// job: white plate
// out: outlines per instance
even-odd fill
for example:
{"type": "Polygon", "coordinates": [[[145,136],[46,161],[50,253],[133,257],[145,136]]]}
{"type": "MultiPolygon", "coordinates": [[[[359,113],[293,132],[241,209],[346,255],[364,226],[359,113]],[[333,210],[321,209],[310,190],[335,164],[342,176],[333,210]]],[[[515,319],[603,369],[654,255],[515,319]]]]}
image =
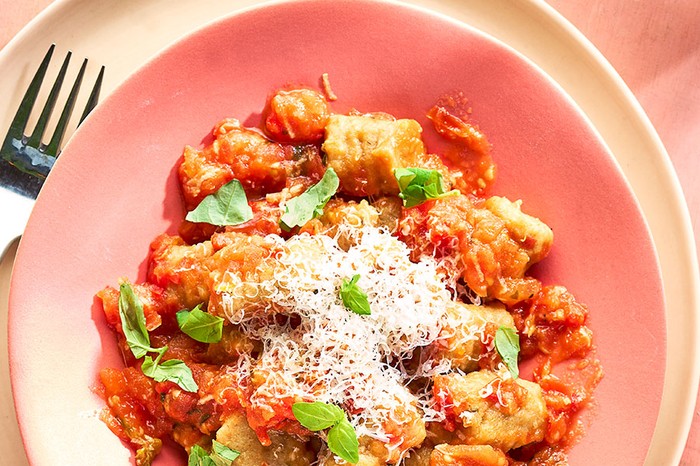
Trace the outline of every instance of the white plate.
{"type": "MultiPolygon", "coordinates": [[[[699,283],[695,247],[686,206],[674,171],[658,136],[632,94],[609,64],[581,34],[544,2],[533,0],[514,2],[510,0],[414,0],[407,2],[429,7],[470,24],[496,37],[526,55],[562,85],[589,117],[615,155],[637,196],[650,226],[660,259],[667,299],[668,357],[665,390],[655,434],[646,461],[647,465],[673,465],[679,462],[690,426],[700,373],[698,350],[699,283]]],[[[94,76],[100,64],[107,65],[107,73],[103,89],[103,97],[155,53],[183,34],[221,15],[259,2],[248,0],[181,0],[176,3],[160,0],[97,1],[93,0],[57,0],[22,31],[0,54],[0,110],[0,128],[7,128],[35,68],[51,42],[57,42],[57,58],[70,47],[78,59],[87,56],[92,60],[87,72],[94,76]]],[[[7,464],[22,464],[23,458],[9,394],[5,342],[0,357],[0,413],[0,442],[7,464]]],[[[6,286],[6,282],[0,284],[0,338],[6,339],[6,286]]],[[[20,215],[20,209],[1,203],[0,219],[20,215]]],[[[0,279],[6,274],[9,260],[0,266],[0,279]]],[[[9,228],[5,221],[0,230],[9,228]]]]}

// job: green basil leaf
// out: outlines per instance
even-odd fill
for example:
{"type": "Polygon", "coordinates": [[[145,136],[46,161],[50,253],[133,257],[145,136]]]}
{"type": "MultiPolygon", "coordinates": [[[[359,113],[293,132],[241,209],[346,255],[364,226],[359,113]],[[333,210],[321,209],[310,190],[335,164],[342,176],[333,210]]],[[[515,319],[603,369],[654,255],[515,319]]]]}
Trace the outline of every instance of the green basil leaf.
{"type": "Polygon", "coordinates": [[[419,205],[430,199],[435,199],[451,195],[455,195],[459,193],[457,190],[447,192],[441,175],[438,171],[420,168],[398,168],[394,170],[394,175],[399,185],[400,191],[399,197],[403,200],[403,205],[408,208],[419,205]]]}
{"type": "Polygon", "coordinates": [[[500,326],[497,330],[495,336],[495,346],[498,353],[508,368],[514,378],[518,378],[519,374],[518,361],[518,355],[520,350],[519,337],[516,331],[510,327],[500,326]]]}
{"type": "Polygon", "coordinates": [[[360,315],[370,315],[371,311],[368,300],[367,294],[357,285],[360,275],[356,273],[351,280],[344,279],[340,288],[340,296],[346,308],[360,315]]]}
{"type": "Polygon", "coordinates": [[[356,433],[353,427],[346,418],[328,430],[327,443],[330,451],[336,455],[349,463],[356,464],[359,460],[359,444],[356,433]]]}
{"type": "Polygon", "coordinates": [[[177,322],[181,330],[186,334],[195,340],[205,343],[216,343],[220,341],[222,337],[224,319],[210,314],[201,310],[201,305],[197,305],[192,311],[183,310],[176,313],[177,322]]]}
{"type": "Polygon", "coordinates": [[[188,459],[188,466],[232,466],[232,462],[241,454],[238,451],[231,449],[213,439],[211,453],[207,453],[200,445],[192,445],[188,459]]]}
{"type": "Polygon", "coordinates": [[[332,196],[335,194],[339,186],[339,180],[336,173],[332,168],[328,168],[324,174],[323,178],[316,184],[312,186],[299,196],[291,199],[285,204],[285,211],[280,220],[280,225],[286,232],[297,226],[302,226],[307,222],[313,218],[323,214],[323,209],[332,196]]]}
{"type": "Polygon", "coordinates": [[[249,206],[245,192],[240,182],[234,179],[221,187],[218,191],[205,197],[195,209],[189,212],[186,216],[187,221],[199,223],[207,223],[218,226],[237,225],[244,223],[253,218],[252,210],[249,206]]]}
{"type": "Polygon", "coordinates": [[[333,426],[345,419],[345,412],[337,406],[321,402],[297,402],[292,405],[292,410],[293,414],[300,424],[311,431],[316,432],[333,426]]]}
{"type": "Polygon", "coordinates": [[[120,291],[118,303],[120,318],[123,332],[126,338],[127,343],[135,358],[139,359],[144,356],[150,351],[157,351],[150,347],[150,340],[148,332],[146,328],[146,322],[142,303],[128,282],[125,282],[120,285],[120,291]]]}
{"type": "Polygon", "coordinates": [[[208,454],[201,446],[194,444],[190,449],[187,466],[217,466],[214,461],[208,454]]]}
{"type": "Polygon", "coordinates": [[[213,439],[212,444],[212,448],[211,457],[216,465],[217,466],[231,466],[233,461],[237,459],[240,455],[240,452],[236,451],[217,441],[213,439]]]}
{"type": "Polygon", "coordinates": [[[141,367],[144,374],[158,382],[171,381],[175,383],[185,390],[191,392],[197,392],[198,386],[194,380],[191,370],[183,361],[176,359],[172,359],[159,364],[162,353],[154,362],[150,356],[145,357],[141,367]]]}
{"type": "Polygon", "coordinates": [[[356,433],[353,427],[346,418],[344,411],[335,405],[319,402],[300,402],[293,404],[292,409],[294,416],[303,426],[312,431],[318,431],[330,428],[327,435],[327,441],[330,451],[347,462],[355,464],[359,461],[359,444],[356,433]]]}
{"type": "Polygon", "coordinates": [[[135,357],[139,359],[145,356],[144,360],[141,366],[143,373],[159,382],[169,380],[175,382],[187,391],[196,392],[198,387],[192,376],[191,371],[184,362],[175,359],[166,361],[162,364],[158,364],[167,350],[167,346],[159,348],[150,347],[150,338],[146,328],[143,307],[128,281],[120,284],[119,308],[120,318],[127,343],[135,357]],[[149,351],[159,354],[154,362],[150,356],[146,356],[149,351]]]}

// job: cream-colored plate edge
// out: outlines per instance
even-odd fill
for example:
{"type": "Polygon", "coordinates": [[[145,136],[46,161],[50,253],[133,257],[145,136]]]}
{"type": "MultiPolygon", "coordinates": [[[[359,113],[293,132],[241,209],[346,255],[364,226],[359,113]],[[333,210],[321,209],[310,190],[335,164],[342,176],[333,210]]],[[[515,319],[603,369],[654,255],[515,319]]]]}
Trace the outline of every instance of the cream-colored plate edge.
{"type": "MultiPolygon", "coordinates": [[[[655,434],[645,465],[673,465],[679,462],[691,423],[700,370],[697,345],[700,283],[695,246],[686,205],[674,170],[659,138],[634,96],[611,66],[587,39],[545,2],[536,0],[413,0],[405,2],[428,7],[468,23],[505,42],[531,59],[562,85],[588,116],[615,155],[637,196],[650,226],[660,259],[668,308],[668,354],[665,390],[655,434]]],[[[179,0],[176,8],[166,0],[128,0],[120,2],[105,0],[57,0],[17,35],[0,53],[0,90],[0,128],[7,127],[36,66],[49,44],[56,41],[59,58],[70,47],[78,58],[89,56],[94,74],[101,63],[109,69],[103,88],[103,97],[155,53],[183,34],[223,14],[258,3],[251,0],[179,0]]],[[[6,452],[18,451],[16,436],[2,436],[6,452]]],[[[8,381],[3,377],[0,383],[3,403],[10,401],[8,381]]],[[[7,296],[0,299],[0,312],[6,312],[7,296]]],[[[4,431],[16,431],[16,425],[2,425],[4,431]]],[[[13,422],[12,416],[0,418],[1,424],[13,422]]],[[[4,205],[2,216],[13,213],[4,205]]],[[[3,405],[3,412],[10,413],[12,407],[3,405]]],[[[19,454],[17,461],[5,458],[13,464],[23,460],[19,454]]]]}

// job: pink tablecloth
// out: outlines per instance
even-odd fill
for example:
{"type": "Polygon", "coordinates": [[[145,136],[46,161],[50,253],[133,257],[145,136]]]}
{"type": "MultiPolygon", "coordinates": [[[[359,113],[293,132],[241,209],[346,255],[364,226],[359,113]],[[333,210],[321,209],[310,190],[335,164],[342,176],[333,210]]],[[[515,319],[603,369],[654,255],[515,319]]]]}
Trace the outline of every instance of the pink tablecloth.
{"type": "MultiPolygon", "coordinates": [[[[677,171],[689,206],[696,235],[696,243],[700,243],[700,153],[700,87],[697,83],[700,72],[700,3],[696,0],[653,0],[641,1],[619,0],[546,0],[584,33],[612,64],[627,83],[642,105],[661,137],[677,171]]],[[[22,27],[53,0],[26,0],[22,2],[11,0],[0,0],[0,16],[3,26],[0,30],[0,48],[4,46],[22,27]]],[[[700,421],[697,410],[682,462],[685,466],[700,464],[700,421]]]]}
{"type": "MultiPolygon", "coordinates": [[[[547,0],[551,4],[580,30],[600,50],[622,77],[640,102],[663,141],[679,177],[689,208],[697,245],[700,245],[700,153],[700,87],[697,82],[700,71],[700,3],[696,0],[664,0],[644,1],[614,0],[547,0]]],[[[700,465],[700,397],[696,406],[693,422],[681,464],[686,465],[700,465]]]]}

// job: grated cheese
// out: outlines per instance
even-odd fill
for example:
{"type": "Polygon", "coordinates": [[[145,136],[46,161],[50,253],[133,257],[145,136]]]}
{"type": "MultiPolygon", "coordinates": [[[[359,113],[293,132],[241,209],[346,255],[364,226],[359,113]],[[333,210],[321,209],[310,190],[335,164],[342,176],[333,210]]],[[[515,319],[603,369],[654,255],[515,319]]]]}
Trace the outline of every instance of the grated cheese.
{"type": "MultiPolygon", "coordinates": [[[[258,361],[239,365],[241,380],[252,371],[263,371],[265,378],[254,390],[250,399],[251,407],[269,411],[269,400],[284,397],[300,400],[314,400],[343,406],[359,437],[367,436],[383,442],[388,450],[399,447],[395,437],[396,427],[406,422],[406,411],[412,411],[425,421],[441,421],[445,415],[435,407],[428,378],[415,394],[406,388],[407,383],[451,370],[449,361],[424,361],[412,372],[404,366],[418,348],[425,347],[438,340],[446,318],[446,310],[452,296],[435,260],[428,257],[411,263],[409,248],[385,229],[367,226],[357,228],[341,224],[334,236],[300,234],[286,241],[272,234],[266,239],[275,243],[276,251],[259,267],[271,269],[263,281],[228,273],[216,287],[228,319],[264,345],[258,361]],[[372,315],[359,315],[345,308],[339,295],[340,283],[356,274],[361,275],[358,284],[367,294],[372,315]],[[271,314],[297,316],[293,319],[268,319],[271,314]],[[339,236],[352,245],[345,250],[338,245],[339,236]],[[394,429],[393,441],[389,431],[393,423],[394,429]]],[[[478,328],[471,338],[480,338],[478,328]]]]}

